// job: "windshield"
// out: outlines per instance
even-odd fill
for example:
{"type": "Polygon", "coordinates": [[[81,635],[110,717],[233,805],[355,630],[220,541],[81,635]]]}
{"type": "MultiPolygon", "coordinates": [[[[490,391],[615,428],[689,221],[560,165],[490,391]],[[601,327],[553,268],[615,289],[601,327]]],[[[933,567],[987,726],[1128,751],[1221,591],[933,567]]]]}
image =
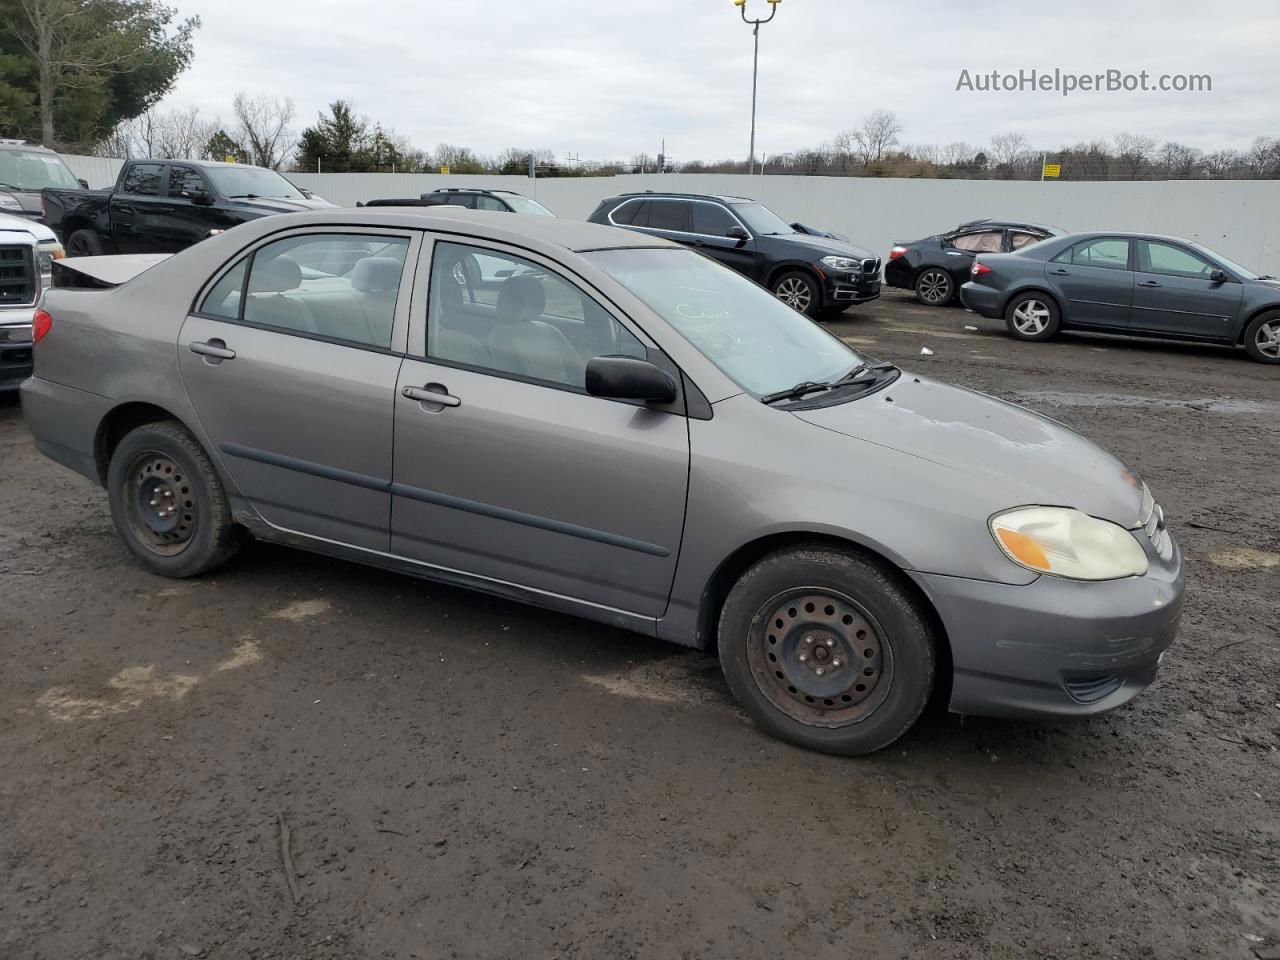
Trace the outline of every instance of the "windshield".
{"type": "Polygon", "coordinates": [[[80,183],[63,161],[55,154],[37,151],[17,150],[2,150],[0,154],[0,189],[13,189],[25,191],[38,191],[46,187],[63,188],[78,188],[80,183]]]}
{"type": "Polygon", "coordinates": [[[1259,275],[1252,271],[1234,262],[1229,259],[1197,242],[1192,242],[1192,246],[1203,252],[1231,270],[1236,273],[1244,279],[1249,280],[1259,279],[1259,275]]]}
{"type": "Polygon", "coordinates": [[[755,235],[784,235],[797,233],[793,228],[762,204],[751,202],[731,204],[732,209],[747,225],[755,235]]]}
{"type": "Polygon", "coordinates": [[[302,193],[280,174],[263,168],[234,166],[206,167],[205,171],[223,197],[257,197],[299,200],[305,199],[302,193]]]}
{"type": "Polygon", "coordinates": [[[863,362],[861,357],[840,340],[757,285],[716,262],[688,250],[648,249],[622,249],[585,253],[586,257],[637,296],[742,388],[760,397],[790,387],[804,380],[827,381],[839,378],[863,362]]]}
{"type": "Polygon", "coordinates": [[[555,214],[534,200],[515,194],[501,194],[502,198],[510,205],[515,212],[523,214],[550,217],[555,217],[555,214]]]}

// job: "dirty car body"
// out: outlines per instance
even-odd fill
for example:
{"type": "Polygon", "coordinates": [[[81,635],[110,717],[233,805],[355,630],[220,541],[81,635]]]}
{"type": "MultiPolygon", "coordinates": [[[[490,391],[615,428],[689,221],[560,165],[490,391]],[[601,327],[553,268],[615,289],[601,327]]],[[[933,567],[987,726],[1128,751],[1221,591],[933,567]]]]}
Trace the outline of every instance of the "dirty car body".
{"type": "MultiPolygon", "coordinates": [[[[1149,491],[1115,458],[1059,424],[1008,403],[869,361],[738,274],[663,239],[596,225],[473,211],[399,212],[383,208],[272,217],[203,242],[110,289],[51,289],[44,303],[53,328],[36,347],[36,374],[23,387],[23,413],[42,452],[110,489],[118,525],[181,548],[172,524],[200,527],[212,510],[164,477],[165,463],[193,472],[206,456],[212,484],[226,493],[230,522],[257,537],[529,602],[727,656],[747,643],[731,685],[741,699],[769,687],[753,714],[771,732],[814,748],[854,754],[886,745],[910,725],[932,689],[948,690],[953,711],[1008,716],[1088,715],[1120,706],[1146,687],[1177,630],[1183,587],[1180,554],[1149,491]],[[1038,509],[1120,546],[1131,567],[1112,576],[1044,574],[1026,563],[1059,564],[1057,541],[1033,525],[998,533],[1019,509],[1038,509]],[[159,443],[122,474],[120,452],[158,423],[189,438],[191,456],[159,443]],[[891,729],[860,739],[899,687],[915,691],[891,729]]],[[[106,265],[125,257],[66,262],[106,265]]]]}

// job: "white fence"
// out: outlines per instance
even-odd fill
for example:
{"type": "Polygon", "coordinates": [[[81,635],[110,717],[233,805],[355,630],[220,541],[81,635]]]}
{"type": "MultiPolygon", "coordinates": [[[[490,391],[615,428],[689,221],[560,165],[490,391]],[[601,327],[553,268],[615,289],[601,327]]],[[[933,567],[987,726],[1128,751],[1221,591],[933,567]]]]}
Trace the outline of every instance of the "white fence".
{"type": "MultiPolygon", "coordinates": [[[[487,186],[512,189],[534,197],[564,218],[585,219],[601,200],[618,193],[648,189],[746,196],[762,201],[786,219],[842,233],[883,258],[894,242],[915,240],[979,217],[1017,218],[1060,226],[1068,231],[1105,230],[1145,231],[1192,238],[1259,272],[1280,274],[1280,185],[1273,181],[1030,182],[721,175],[634,175],[605,178],[549,178],[532,181],[525,177],[412,174],[290,174],[291,180],[342,206],[376,198],[409,197],[444,186],[487,186]]],[[[85,157],[65,157],[72,169],[96,188],[112,184],[122,161],[85,157]]]]}

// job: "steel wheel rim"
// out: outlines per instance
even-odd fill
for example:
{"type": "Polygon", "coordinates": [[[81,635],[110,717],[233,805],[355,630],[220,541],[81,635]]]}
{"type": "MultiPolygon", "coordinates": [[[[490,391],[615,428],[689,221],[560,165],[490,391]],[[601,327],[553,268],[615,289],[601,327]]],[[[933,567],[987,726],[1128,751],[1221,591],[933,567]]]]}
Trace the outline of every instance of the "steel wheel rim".
{"type": "Polygon", "coordinates": [[[798,311],[803,312],[808,308],[812,301],[812,292],[807,282],[799,278],[792,277],[784,280],[775,291],[777,298],[798,311]]]}
{"type": "Polygon", "coordinates": [[[1259,352],[1270,358],[1280,359],[1280,321],[1264,323],[1260,326],[1255,337],[1255,344],[1259,352]]]}
{"type": "Polygon", "coordinates": [[[1048,326],[1050,315],[1049,307],[1044,303],[1036,299],[1029,299],[1018,306],[1013,313],[1015,327],[1022,333],[1028,335],[1037,335],[1043,333],[1048,326]]]}
{"type": "Polygon", "coordinates": [[[934,305],[944,302],[950,296],[950,281],[948,276],[940,271],[931,270],[921,276],[918,285],[920,297],[927,303],[934,305]]]}
{"type": "Polygon", "coordinates": [[[886,699],[893,682],[894,661],[891,643],[877,621],[861,604],[841,592],[819,587],[798,587],[779,594],[762,604],[752,620],[748,638],[748,664],[759,688],[774,707],[791,719],[812,727],[837,728],[857,723],[872,715],[886,699]]]}
{"type": "Polygon", "coordinates": [[[165,454],[150,451],[138,455],[131,461],[127,477],[128,488],[125,492],[127,518],[136,539],[152,552],[162,556],[172,556],[182,552],[194,536],[199,522],[197,502],[191,480],[177,463],[165,454]]]}

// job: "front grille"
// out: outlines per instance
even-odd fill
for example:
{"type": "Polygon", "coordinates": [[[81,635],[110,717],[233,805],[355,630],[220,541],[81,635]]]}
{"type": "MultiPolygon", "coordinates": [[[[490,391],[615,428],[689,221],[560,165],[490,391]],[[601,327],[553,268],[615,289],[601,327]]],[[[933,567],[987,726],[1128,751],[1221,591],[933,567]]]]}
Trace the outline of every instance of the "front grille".
{"type": "Polygon", "coordinates": [[[881,267],[881,260],[877,258],[862,259],[862,273],[867,276],[875,276],[879,274],[881,267]]]}
{"type": "Polygon", "coordinates": [[[0,244],[0,306],[31,305],[36,301],[39,291],[32,248],[26,245],[0,244]]]}
{"type": "Polygon", "coordinates": [[[1143,502],[1139,519],[1139,526],[1145,533],[1151,542],[1158,555],[1163,559],[1168,560],[1172,554],[1172,541],[1167,529],[1163,509],[1154,500],[1149,490],[1144,490],[1143,502]]]}
{"type": "Polygon", "coordinates": [[[1078,702],[1087,704],[1097,702],[1119,689],[1123,682],[1122,676],[1112,674],[1099,676],[1073,679],[1064,682],[1065,689],[1078,702]]]}

